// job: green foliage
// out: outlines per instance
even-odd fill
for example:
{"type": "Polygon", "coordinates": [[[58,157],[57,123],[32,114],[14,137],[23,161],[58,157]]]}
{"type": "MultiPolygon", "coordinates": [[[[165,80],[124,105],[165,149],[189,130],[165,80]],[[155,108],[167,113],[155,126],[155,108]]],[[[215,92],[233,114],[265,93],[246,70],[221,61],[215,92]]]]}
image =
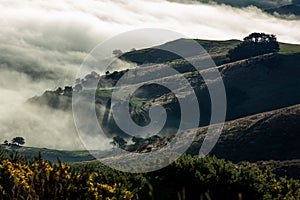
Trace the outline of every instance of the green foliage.
{"type": "Polygon", "coordinates": [[[280,45],[280,49],[279,53],[284,54],[293,54],[300,53],[300,45],[293,44],[289,44],[281,43],[280,45]]]}
{"type": "Polygon", "coordinates": [[[256,165],[244,162],[238,165],[227,161],[208,157],[201,158],[184,155],[169,166],[165,168],[155,172],[144,174],[134,174],[126,173],[111,169],[100,164],[92,165],[85,165],[75,170],[68,165],[59,161],[55,164],[45,161],[40,156],[30,161],[26,160],[18,155],[8,156],[0,151],[0,199],[107,199],[141,199],[145,200],[158,199],[228,199],[232,200],[273,199],[277,200],[286,199],[300,199],[300,184],[298,180],[289,180],[285,178],[277,179],[270,169],[260,170],[256,165]]]}
{"type": "MultiPolygon", "coordinates": [[[[97,89],[96,92],[96,97],[99,98],[111,98],[112,94],[112,90],[101,89],[97,89]]],[[[93,92],[92,90],[91,92],[93,92]]]]}
{"type": "Polygon", "coordinates": [[[16,137],[12,139],[12,143],[15,144],[20,145],[24,145],[25,143],[25,141],[23,137],[16,137]]]}
{"type": "Polygon", "coordinates": [[[269,168],[263,171],[255,165],[248,163],[243,163],[238,165],[218,159],[209,157],[201,158],[189,156],[185,155],[166,168],[148,175],[148,179],[154,189],[153,193],[154,199],[178,199],[179,196],[186,199],[228,199],[232,200],[237,199],[250,200],[257,199],[299,199],[300,186],[299,181],[293,180],[287,180],[284,178],[277,180],[269,168]],[[278,189],[278,185],[280,185],[280,190],[278,189]]]}
{"type": "Polygon", "coordinates": [[[72,170],[70,166],[59,161],[56,165],[43,160],[39,157],[32,161],[25,163],[16,161],[20,157],[14,156],[11,158],[1,155],[0,172],[0,199],[103,199],[107,200],[114,199],[133,199],[133,193],[127,190],[123,184],[115,182],[110,185],[100,182],[98,177],[101,177],[100,173],[94,172],[92,168],[85,167],[78,171],[72,170]]]}
{"type": "Polygon", "coordinates": [[[116,137],[113,137],[113,141],[110,143],[114,146],[118,146],[120,148],[125,148],[125,147],[127,143],[127,141],[125,141],[122,137],[118,136],[114,136],[116,137]]]}

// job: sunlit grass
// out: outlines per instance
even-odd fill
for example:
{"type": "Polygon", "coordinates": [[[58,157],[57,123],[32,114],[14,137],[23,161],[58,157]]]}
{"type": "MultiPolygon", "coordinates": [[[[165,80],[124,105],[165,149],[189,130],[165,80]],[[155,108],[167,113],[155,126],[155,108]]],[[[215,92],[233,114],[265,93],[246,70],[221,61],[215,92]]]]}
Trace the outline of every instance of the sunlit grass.
{"type": "Polygon", "coordinates": [[[280,49],[279,53],[282,54],[291,54],[300,53],[300,45],[292,44],[290,44],[280,43],[280,49]]]}

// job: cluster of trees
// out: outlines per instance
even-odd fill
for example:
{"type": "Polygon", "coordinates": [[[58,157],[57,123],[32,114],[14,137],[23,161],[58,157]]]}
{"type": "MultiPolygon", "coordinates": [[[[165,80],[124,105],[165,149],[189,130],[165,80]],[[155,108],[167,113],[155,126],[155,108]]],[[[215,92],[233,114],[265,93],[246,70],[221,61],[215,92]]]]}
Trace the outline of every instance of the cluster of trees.
{"type": "Polygon", "coordinates": [[[4,145],[15,145],[20,146],[25,144],[25,139],[22,137],[16,137],[12,139],[10,144],[8,141],[9,140],[6,140],[4,141],[4,145]]]}
{"type": "Polygon", "coordinates": [[[231,61],[234,61],[244,59],[255,56],[262,55],[267,53],[271,53],[278,52],[280,48],[276,36],[272,34],[258,33],[253,33],[243,39],[243,42],[233,49],[228,52],[227,57],[229,57],[231,61]]]}
{"type": "Polygon", "coordinates": [[[73,88],[70,86],[65,86],[63,90],[61,87],[60,88],[59,86],[55,92],[59,95],[71,96],[73,91],[73,88]]]}
{"type": "Polygon", "coordinates": [[[117,136],[113,137],[113,141],[110,142],[110,144],[119,148],[125,149],[130,151],[134,151],[138,149],[138,148],[142,148],[146,145],[152,144],[160,140],[162,138],[157,135],[156,135],[146,138],[132,137],[131,140],[134,143],[130,145],[127,145],[128,142],[123,138],[119,136],[117,136]]]}
{"type": "Polygon", "coordinates": [[[118,146],[116,147],[120,148],[124,149],[126,147],[127,141],[121,137],[120,136],[117,136],[113,137],[113,141],[109,144],[111,144],[114,146],[118,146]]]}

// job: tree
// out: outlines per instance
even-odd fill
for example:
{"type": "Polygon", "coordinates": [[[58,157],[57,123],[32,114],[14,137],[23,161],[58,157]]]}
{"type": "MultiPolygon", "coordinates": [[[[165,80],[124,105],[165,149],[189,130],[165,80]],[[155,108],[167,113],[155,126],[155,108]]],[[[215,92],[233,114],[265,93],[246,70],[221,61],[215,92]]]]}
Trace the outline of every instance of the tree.
{"type": "Polygon", "coordinates": [[[117,57],[121,56],[123,53],[120,49],[117,49],[113,50],[112,54],[113,52],[113,56],[114,55],[117,57]]]}
{"type": "Polygon", "coordinates": [[[113,145],[113,147],[117,146],[117,142],[116,144],[115,140],[114,140],[109,143],[112,145],[113,145]]]}
{"type": "Polygon", "coordinates": [[[139,142],[144,141],[144,139],[143,138],[133,137],[132,138],[132,142],[137,143],[141,143],[139,142]]]}
{"type": "Polygon", "coordinates": [[[4,143],[4,145],[8,145],[8,140],[5,140],[4,143]]]}
{"type": "Polygon", "coordinates": [[[12,139],[12,143],[18,145],[18,146],[26,144],[25,143],[25,141],[23,137],[16,137],[12,139]]]}
{"type": "Polygon", "coordinates": [[[59,86],[55,92],[59,95],[61,95],[63,92],[62,88],[60,87],[59,86]]]}
{"type": "Polygon", "coordinates": [[[64,91],[64,95],[69,96],[71,96],[73,91],[73,88],[70,86],[65,86],[64,91]]]}
{"type": "Polygon", "coordinates": [[[278,52],[280,48],[279,49],[279,44],[275,35],[271,34],[259,33],[253,33],[243,39],[243,42],[233,49],[228,52],[227,57],[229,57],[231,61],[234,61],[251,57],[261,55],[268,53],[278,52]]]}
{"type": "Polygon", "coordinates": [[[113,137],[113,141],[110,143],[114,146],[118,146],[120,148],[124,148],[126,146],[127,142],[128,141],[125,141],[122,137],[118,136],[114,136],[116,137],[113,137]]]}
{"type": "Polygon", "coordinates": [[[145,141],[145,139],[144,138],[132,137],[132,143],[133,141],[135,146],[136,144],[138,146],[144,143],[145,141]]]}

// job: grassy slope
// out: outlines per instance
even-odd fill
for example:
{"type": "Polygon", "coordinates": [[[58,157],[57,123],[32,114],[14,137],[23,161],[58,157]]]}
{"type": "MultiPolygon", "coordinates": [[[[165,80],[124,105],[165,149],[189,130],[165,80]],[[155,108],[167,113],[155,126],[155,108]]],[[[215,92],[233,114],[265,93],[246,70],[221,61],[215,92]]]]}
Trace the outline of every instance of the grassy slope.
{"type": "MultiPolygon", "coordinates": [[[[139,63],[137,64],[150,63],[160,63],[173,61],[179,58],[173,54],[155,49],[155,48],[140,49],[142,50],[133,51],[125,53],[122,57],[123,59],[139,63]]],[[[241,41],[237,40],[216,41],[204,40],[195,39],[194,41],[198,42],[210,55],[216,63],[218,65],[226,62],[226,55],[229,50],[237,46],[241,41]]],[[[191,39],[181,39],[172,41],[159,46],[157,48],[165,48],[169,49],[176,48],[184,48],[189,49],[189,45],[193,42],[191,39]]],[[[280,43],[280,47],[281,49],[279,53],[283,54],[287,54],[300,53],[300,45],[292,44],[280,43]]],[[[193,55],[193,53],[189,53],[192,55],[197,57],[197,54],[193,55]]]]}
{"type": "MultiPolygon", "coordinates": [[[[179,40],[172,41],[159,46],[156,48],[173,49],[177,49],[184,48],[188,51],[193,43],[196,41],[209,53],[216,62],[221,62],[220,57],[224,58],[229,49],[233,48],[242,41],[237,40],[219,41],[200,40],[198,39],[193,40],[189,39],[177,39],[179,40]]],[[[149,63],[162,63],[176,60],[181,58],[178,56],[168,52],[158,49],[154,48],[148,48],[135,51],[128,52],[124,54],[121,58],[126,60],[140,64],[149,63]]],[[[187,53],[191,56],[197,56],[199,52],[193,51],[187,53]]]]}
{"type": "MultiPolygon", "coordinates": [[[[299,179],[300,175],[299,171],[294,171],[300,168],[300,152],[298,146],[300,138],[298,132],[300,125],[298,122],[300,118],[300,104],[297,105],[254,115],[232,121],[226,122],[222,134],[210,155],[215,155],[220,158],[224,158],[233,161],[237,162],[245,160],[255,162],[259,162],[261,166],[271,166],[275,168],[277,173],[285,177],[285,175],[299,179]],[[261,162],[265,160],[274,160],[267,162],[261,162]]],[[[198,154],[201,144],[206,133],[207,127],[197,129],[197,136],[189,150],[189,153],[194,154],[198,154]]]]}
{"type": "Polygon", "coordinates": [[[77,162],[89,160],[93,159],[93,158],[88,151],[84,150],[74,151],[70,151],[58,150],[43,148],[29,147],[23,146],[25,147],[18,147],[10,148],[12,147],[1,146],[4,148],[5,152],[9,153],[15,151],[28,158],[32,158],[38,156],[40,152],[42,156],[45,160],[48,160],[52,162],[57,162],[57,158],[64,162],[77,162]]]}
{"type": "Polygon", "coordinates": [[[280,49],[279,53],[284,54],[291,54],[300,53],[300,45],[292,44],[280,43],[280,49]]]}

